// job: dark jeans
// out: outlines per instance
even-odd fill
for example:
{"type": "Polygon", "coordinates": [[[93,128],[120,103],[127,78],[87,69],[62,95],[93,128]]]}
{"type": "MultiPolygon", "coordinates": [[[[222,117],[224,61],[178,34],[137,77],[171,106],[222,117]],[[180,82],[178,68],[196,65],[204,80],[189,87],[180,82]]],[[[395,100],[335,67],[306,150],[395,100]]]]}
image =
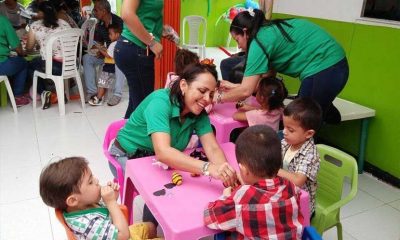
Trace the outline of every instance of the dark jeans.
{"type": "MultiPolygon", "coordinates": [[[[34,72],[36,70],[37,70],[41,72],[45,72],[45,62],[41,57],[37,57],[32,60],[29,64],[29,75],[32,80],[34,72]]],[[[55,86],[54,84],[51,80],[47,79],[38,78],[37,93],[40,94],[45,90],[55,92],[55,86]]],[[[52,74],[60,76],[62,73],[62,63],[57,61],[53,60],[52,69],[52,74]]]]}
{"type": "Polygon", "coordinates": [[[125,119],[129,118],[131,114],[142,101],[146,97],[154,90],[155,75],[154,71],[154,55],[149,49],[149,53],[147,56],[147,51],[126,39],[121,36],[116,45],[114,51],[114,58],[117,66],[124,74],[127,80],[129,91],[129,100],[128,107],[125,114],[125,119]]]}
{"type": "Polygon", "coordinates": [[[27,76],[27,63],[24,58],[20,57],[9,57],[8,59],[3,62],[0,62],[0,75],[5,75],[9,77],[13,90],[13,94],[16,96],[20,96],[23,94],[26,80],[27,76]]]}
{"type": "Polygon", "coordinates": [[[348,79],[349,73],[349,68],[347,58],[345,58],[340,61],[334,65],[320,72],[306,78],[302,80],[300,88],[298,94],[301,97],[311,97],[319,103],[322,109],[323,113],[323,119],[327,122],[337,123],[340,122],[340,114],[337,110],[332,103],[335,98],[339,94],[346,84],[348,79]]]}
{"type": "MultiPolygon", "coordinates": [[[[238,55],[234,55],[230,57],[223,59],[220,64],[220,68],[222,77],[223,80],[227,80],[235,83],[239,83],[238,82],[232,79],[230,79],[233,68],[245,60],[245,56],[244,53],[239,53],[238,55]]],[[[240,80],[239,84],[241,82],[240,80]]]]}

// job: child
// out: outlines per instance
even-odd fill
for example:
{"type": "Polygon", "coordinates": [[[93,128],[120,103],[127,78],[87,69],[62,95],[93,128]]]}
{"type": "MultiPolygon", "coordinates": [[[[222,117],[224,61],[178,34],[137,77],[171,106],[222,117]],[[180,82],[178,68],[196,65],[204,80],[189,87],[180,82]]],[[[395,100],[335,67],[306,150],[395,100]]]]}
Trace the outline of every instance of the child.
{"type": "Polygon", "coordinates": [[[122,32],[122,28],[117,24],[111,24],[109,27],[109,37],[112,42],[108,47],[108,49],[101,45],[97,44],[96,45],[99,51],[104,57],[104,63],[101,74],[98,80],[98,93],[89,100],[89,104],[93,106],[99,106],[103,104],[103,98],[106,92],[113,84],[115,77],[115,63],[113,58],[114,54],[114,49],[117,42],[122,32]]]}
{"type": "Polygon", "coordinates": [[[279,170],[278,175],[287,179],[308,192],[310,196],[310,211],[312,217],[315,209],[315,197],[317,186],[317,176],[320,164],[320,159],[313,138],[314,135],[319,128],[322,120],[322,111],[318,103],[310,98],[297,98],[290,103],[284,110],[283,115],[283,122],[284,128],[283,132],[284,138],[282,142],[283,168],[279,170]]]}
{"type": "Polygon", "coordinates": [[[235,150],[240,172],[238,177],[243,185],[232,191],[231,187],[224,189],[221,199],[211,202],[206,209],[204,213],[204,219],[205,223],[209,228],[225,230],[231,239],[301,239],[303,218],[299,210],[300,189],[288,180],[277,176],[278,170],[282,167],[281,148],[281,144],[275,131],[269,127],[264,125],[257,125],[245,129],[239,136],[236,142],[235,150]]]}
{"type": "Polygon", "coordinates": [[[274,77],[270,77],[261,79],[257,89],[256,100],[261,105],[257,107],[252,105],[244,104],[240,102],[238,103],[239,111],[233,115],[233,119],[240,121],[247,121],[250,126],[262,124],[269,126],[276,131],[280,130],[279,129],[279,121],[281,121],[284,104],[283,106],[283,101],[287,95],[287,91],[282,81],[274,77]]]}
{"type": "MultiPolygon", "coordinates": [[[[40,176],[40,194],[42,199],[46,205],[62,210],[66,223],[75,235],[77,239],[129,239],[130,235],[129,232],[136,234],[144,229],[147,234],[151,237],[156,235],[155,228],[150,228],[151,234],[147,223],[136,224],[128,228],[128,224],[124,216],[117,203],[117,199],[119,194],[119,187],[117,184],[110,182],[105,186],[100,186],[97,178],[93,176],[86,160],[81,157],[69,157],[48,165],[42,172],[40,176]]],[[[142,236],[138,237],[132,234],[133,239],[143,239],[142,236]]]]}
{"type": "Polygon", "coordinates": [[[191,64],[195,64],[200,62],[199,57],[197,54],[189,50],[185,49],[178,49],[175,55],[174,63],[175,67],[175,72],[170,72],[167,74],[167,78],[165,86],[165,88],[170,88],[175,80],[177,80],[182,73],[185,67],[191,64]]]}

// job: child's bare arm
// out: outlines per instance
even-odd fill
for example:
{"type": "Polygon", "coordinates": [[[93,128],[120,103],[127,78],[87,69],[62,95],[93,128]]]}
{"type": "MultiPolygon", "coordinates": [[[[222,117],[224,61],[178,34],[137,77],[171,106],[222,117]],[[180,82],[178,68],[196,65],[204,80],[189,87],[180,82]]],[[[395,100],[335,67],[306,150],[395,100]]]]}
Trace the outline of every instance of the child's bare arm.
{"type": "Polygon", "coordinates": [[[234,120],[239,121],[247,121],[247,118],[245,112],[241,111],[238,111],[234,113],[233,118],[234,120]]]}
{"type": "Polygon", "coordinates": [[[99,51],[103,56],[109,58],[113,58],[108,54],[107,50],[108,49],[103,46],[100,45],[98,46],[97,47],[99,51]]]}
{"type": "Polygon", "coordinates": [[[118,240],[124,240],[129,239],[129,232],[127,220],[125,218],[117,202],[119,188],[118,184],[109,182],[107,186],[105,186],[101,187],[101,195],[110,213],[110,216],[113,224],[118,230],[118,240]]]}
{"type": "Polygon", "coordinates": [[[285,178],[294,183],[296,186],[301,187],[304,185],[307,179],[307,176],[301,173],[295,173],[289,172],[283,169],[280,169],[278,172],[278,176],[285,178]]]}

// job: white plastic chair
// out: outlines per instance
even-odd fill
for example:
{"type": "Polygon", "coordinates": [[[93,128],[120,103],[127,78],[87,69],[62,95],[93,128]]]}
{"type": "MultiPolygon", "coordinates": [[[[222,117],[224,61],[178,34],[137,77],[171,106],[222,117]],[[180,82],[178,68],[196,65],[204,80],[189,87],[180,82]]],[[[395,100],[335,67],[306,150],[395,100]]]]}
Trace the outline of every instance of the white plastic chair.
{"type": "Polygon", "coordinates": [[[97,23],[97,19],[95,18],[89,18],[82,24],[81,28],[83,32],[83,42],[86,47],[87,45],[87,49],[91,49],[94,44],[93,40],[94,38],[95,28],[97,23]]]}
{"type": "Polygon", "coordinates": [[[18,113],[17,108],[15,101],[14,95],[10,84],[7,76],[0,76],[0,84],[3,80],[4,81],[6,86],[7,90],[12,106],[14,110],[14,113],[18,113]]]}
{"type": "Polygon", "coordinates": [[[207,25],[206,20],[202,16],[192,15],[184,17],[182,25],[182,30],[183,34],[182,39],[182,47],[191,50],[189,49],[194,49],[199,51],[199,55],[201,59],[205,58],[206,54],[205,55],[206,45],[206,39],[207,25]],[[186,42],[186,36],[185,32],[186,24],[188,24],[189,34],[189,38],[186,42]],[[202,35],[200,35],[200,31],[202,28],[202,35]]]}
{"type": "Polygon", "coordinates": [[[65,115],[64,88],[69,89],[67,78],[75,78],[79,91],[82,107],[84,109],[85,104],[83,88],[80,76],[77,67],[77,56],[80,56],[82,51],[82,39],[83,33],[81,29],[73,29],[69,29],[54,33],[49,36],[46,41],[46,58],[45,56],[46,63],[45,72],[35,71],[33,79],[33,109],[36,110],[36,105],[37,83],[38,77],[45,79],[51,79],[55,83],[60,115],[65,115]],[[61,76],[53,75],[52,73],[53,45],[56,41],[60,41],[63,61],[62,62],[62,72],[61,76]],[[78,48],[78,43],[79,45],[79,51],[78,48]]]}

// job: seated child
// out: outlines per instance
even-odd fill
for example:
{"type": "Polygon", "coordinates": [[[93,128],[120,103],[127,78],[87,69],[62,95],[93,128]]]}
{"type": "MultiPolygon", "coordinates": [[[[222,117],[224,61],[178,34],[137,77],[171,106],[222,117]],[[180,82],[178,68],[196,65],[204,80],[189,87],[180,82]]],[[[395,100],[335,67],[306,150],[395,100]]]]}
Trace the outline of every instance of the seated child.
{"type": "Polygon", "coordinates": [[[287,95],[287,91],[282,81],[274,77],[267,78],[262,78],[259,83],[256,95],[256,100],[261,105],[257,106],[250,105],[242,102],[238,102],[239,111],[233,115],[233,119],[240,121],[247,121],[250,126],[262,124],[269,126],[276,131],[280,130],[279,129],[279,122],[281,119],[284,105],[283,102],[287,95]]]}
{"type": "Polygon", "coordinates": [[[182,48],[177,50],[174,61],[175,72],[170,72],[167,74],[166,85],[165,83],[165,88],[170,88],[175,80],[177,80],[182,73],[185,67],[191,64],[195,64],[200,62],[199,57],[197,54],[189,50],[185,49],[182,48]]]}
{"type": "Polygon", "coordinates": [[[109,33],[109,37],[112,42],[106,49],[103,45],[96,44],[96,46],[99,51],[104,57],[104,64],[102,68],[102,71],[98,80],[98,90],[97,95],[93,96],[89,101],[89,104],[93,106],[99,106],[103,104],[104,100],[103,98],[107,90],[112,87],[115,80],[115,71],[114,50],[115,46],[121,34],[122,29],[119,25],[115,24],[111,24],[108,29],[109,33]]]}
{"type": "Polygon", "coordinates": [[[62,210],[65,221],[76,237],[78,239],[130,239],[130,232],[136,235],[132,235],[132,239],[148,239],[146,238],[141,238],[145,235],[150,238],[155,237],[156,233],[155,228],[148,225],[148,223],[142,223],[134,225],[128,228],[128,224],[124,216],[117,203],[117,199],[119,194],[119,187],[116,183],[108,182],[107,186],[100,186],[97,178],[94,177],[88,165],[88,162],[82,157],[70,157],[50,164],[43,170],[40,176],[40,195],[45,204],[51,207],[62,210]]]}
{"type": "Polygon", "coordinates": [[[322,119],[322,111],[318,103],[310,98],[296,98],[284,109],[283,116],[283,122],[284,128],[283,132],[284,138],[282,142],[283,168],[279,170],[278,175],[289,180],[309,193],[310,197],[310,216],[313,216],[315,208],[315,197],[317,186],[317,176],[320,164],[320,160],[318,152],[314,143],[313,137],[320,126],[322,119]]]}
{"type": "Polygon", "coordinates": [[[300,189],[288,180],[277,176],[278,170],[282,167],[281,149],[281,145],[278,137],[275,131],[268,126],[259,125],[246,128],[239,136],[236,142],[235,150],[240,172],[239,178],[242,184],[232,191],[231,187],[224,189],[223,194],[219,200],[209,203],[204,213],[204,219],[205,223],[209,228],[225,230],[230,239],[301,239],[303,218],[299,209],[300,189]]]}

